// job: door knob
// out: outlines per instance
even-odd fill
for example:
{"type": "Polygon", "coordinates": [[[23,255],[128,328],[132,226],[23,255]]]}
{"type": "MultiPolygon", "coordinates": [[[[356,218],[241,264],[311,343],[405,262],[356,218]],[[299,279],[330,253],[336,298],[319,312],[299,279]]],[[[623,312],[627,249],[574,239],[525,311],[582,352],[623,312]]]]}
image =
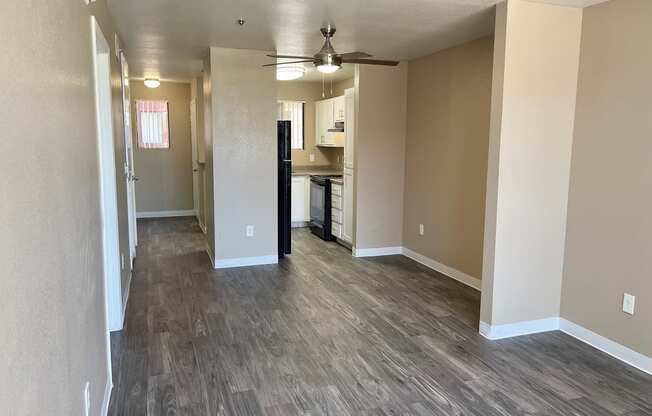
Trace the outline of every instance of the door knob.
{"type": "Polygon", "coordinates": [[[139,179],[140,178],[136,176],[132,176],[132,181],[138,181],[139,179]]]}

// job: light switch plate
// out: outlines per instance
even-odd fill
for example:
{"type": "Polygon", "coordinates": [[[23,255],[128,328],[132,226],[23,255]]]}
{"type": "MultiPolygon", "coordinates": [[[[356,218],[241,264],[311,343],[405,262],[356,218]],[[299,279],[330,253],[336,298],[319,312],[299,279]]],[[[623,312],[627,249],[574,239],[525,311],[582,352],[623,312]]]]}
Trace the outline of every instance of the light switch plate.
{"type": "Polygon", "coordinates": [[[315,160],[315,155],[311,153],[310,155],[309,153],[309,158],[310,162],[314,162],[315,160]]]}
{"type": "Polygon", "coordinates": [[[423,236],[425,233],[424,224],[419,224],[419,234],[423,236]]]}
{"type": "Polygon", "coordinates": [[[253,237],[254,235],[254,226],[252,225],[247,225],[246,228],[246,236],[249,237],[253,237]]]}
{"type": "Polygon", "coordinates": [[[628,313],[626,314],[634,315],[635,309],[635,296],[631,295],[632,294],[625,293],[623,297],[623,307],[622,305],[623,312],[628,313]]]}

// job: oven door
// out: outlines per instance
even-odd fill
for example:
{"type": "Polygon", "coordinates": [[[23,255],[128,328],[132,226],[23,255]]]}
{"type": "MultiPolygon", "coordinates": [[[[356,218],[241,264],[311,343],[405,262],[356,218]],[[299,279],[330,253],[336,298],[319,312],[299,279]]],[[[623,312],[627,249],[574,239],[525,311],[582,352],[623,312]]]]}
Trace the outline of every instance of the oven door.
{"type": "Polygon", "coordinates": [[[325,219],[325,200],[326,188],[325,183],[311,179],[310,188],[310,213],[311,225],[319,227],[323,227],[325,219]]]}

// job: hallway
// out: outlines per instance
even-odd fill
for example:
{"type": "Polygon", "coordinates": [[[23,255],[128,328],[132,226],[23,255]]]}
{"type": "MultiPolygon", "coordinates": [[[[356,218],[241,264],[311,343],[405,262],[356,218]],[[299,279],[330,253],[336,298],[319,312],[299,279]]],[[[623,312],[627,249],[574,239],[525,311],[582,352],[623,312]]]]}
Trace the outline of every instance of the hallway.
{"type": "Polygon", "coordinates": [[[480,293],[400,256],[369,259],[354,259],[341,247],[321,241],[302,229],[292,233],[295,253],[279,265],[213,270],[203,248],[203,236],[195,218],[139,220],[140,242],[124,331],[112,334],[114,385],[109,415],[119,416],[134,415],[453,415],[643,415],[652,413],[652,378],[558,331],[495,342],[486,341],[477,333],[480,293]]]}

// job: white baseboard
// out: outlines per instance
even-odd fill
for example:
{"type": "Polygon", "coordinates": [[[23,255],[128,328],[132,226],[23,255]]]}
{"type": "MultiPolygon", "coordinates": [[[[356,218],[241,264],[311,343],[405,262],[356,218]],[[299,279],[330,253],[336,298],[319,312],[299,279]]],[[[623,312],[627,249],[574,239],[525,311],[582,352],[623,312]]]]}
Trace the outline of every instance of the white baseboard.
{"type": "Polygon", "coordinates": [[[402,254],[403,247],[397,246],[399,247],[390,247],[368,248],[360,249],[353,247],[353,257],[373,257],[377,256],[398,255],[402,254]]]}
{"type": "Polygon", "coordinates": [[[207,230],[206,225],[199,221],[199,217],[197,217],[199,226],[203,233],[203,234],[207,234],[207,230]]]}
{"type": "Polygon", "coordinates": [[[113,386],[112,381],[110,375],[107,379],[101,410],[101,416],[107,416],[108,414],[109,407],[111,394],[113,386]]]}
{"type": "Polygon", "coordinates": [[[517,322],[517,323],[497,325],[490,325],[484,322],[480,321],[480,334],[491,340],[496,340],[550,331],[559,330],[559,317],[554,317],[552,318],[548,318],[536,320],[517,322]]]}
{"type": "Polygon", "coordinates": [[[627,347],[617,343],[590,330],[560,317],[560,330],[569,335],[592,346],[597,349],[634,367],[646,373],[652,375],[652,359],[627,347]]]}
{"type": "Polygon", "coordinates": [[[166,210],[164,211],[157,211],[137,212],[136,217],[139,218],[159,218],[176,217],[193,216],[197,216],[197,212],[194,210],[166,210]]]}
{"type": "Polygon", "coordinates": [[[451,267],[445,265],[433,259],[427,257],[421,254],[404,247],[403,248],[402,254],[411,259],[449,277],[475,289],[481,291],[481,280],[451,267]]]}
{"type": "Polygon", "coordinates": [[[619,360],[648,374],[652,375],[652,358],[637,352],[623,345],[617,343],[588,329],[562,318],[555,317],[551,318],[500,325],[490,325],[484,322],[480,321],[480,334],[491,340],[496,340],[556,330],[560,330],[565,333],[619,360]]]}
{"type": "Polygon", "coordinates": [[[262,265],[274,264],[278,264],[278,255],[265,255],[267,256],[246,257],[238,258],[216,259],[213,266],[217,269],[239,267],[262,265]]]}

